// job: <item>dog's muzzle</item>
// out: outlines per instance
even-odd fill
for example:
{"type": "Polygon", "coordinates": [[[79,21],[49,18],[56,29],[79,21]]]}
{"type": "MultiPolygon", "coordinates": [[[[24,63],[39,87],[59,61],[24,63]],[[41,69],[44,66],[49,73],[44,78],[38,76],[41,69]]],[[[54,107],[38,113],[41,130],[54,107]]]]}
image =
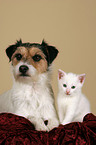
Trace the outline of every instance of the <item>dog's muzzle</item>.
{"type": "Polygon", "coordinates": [[[25,65],[21,65],[19,68],[19,70],[21,74],[21,76],[28,76],[27,73],[27,71],[30,69],[25,65]]]}

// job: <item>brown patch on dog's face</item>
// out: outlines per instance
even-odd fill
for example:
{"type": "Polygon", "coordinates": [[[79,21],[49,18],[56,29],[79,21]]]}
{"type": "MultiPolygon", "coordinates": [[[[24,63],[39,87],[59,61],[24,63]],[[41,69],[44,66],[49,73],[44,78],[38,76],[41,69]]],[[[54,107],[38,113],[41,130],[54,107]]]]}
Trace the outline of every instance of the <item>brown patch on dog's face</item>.
{"type": "Polygon", "coordinates": [[[24,61],[24,58],[27,58],[28,54],[28,50],[24,47],[18,47],[16,51],[15,50],[15,54],[14,52],[11,59],[12,59],[12,65],[15,66],[21,61],[24,61]]]}
{"type": "Polygon", "coordinates": [[[29,63],[28,64],[33,66],[34,67],[35,67],[38,72],[39,73],[43,73],[47,71],[47,67],[48,67],[47,61],[43,52],[39,48],[35,47],[28,48],[24,47],[18,47],[16,51],[15,50],[15,54],[14,52],[11,59],[12,59],[12,65],[15,66],[20,62],[22,61],[23,62],[29,63]]]}
{"type": "Polygon", "coordinates": [[[39,48],[33,47],[31,49],[30,47],[29,53],[31,57],[29,57],[29,63],[35,67],[38,71],[40,73],[46,72],[47,70],[48,64],[47,66],[47,61],[44,54],[39,48]]]}

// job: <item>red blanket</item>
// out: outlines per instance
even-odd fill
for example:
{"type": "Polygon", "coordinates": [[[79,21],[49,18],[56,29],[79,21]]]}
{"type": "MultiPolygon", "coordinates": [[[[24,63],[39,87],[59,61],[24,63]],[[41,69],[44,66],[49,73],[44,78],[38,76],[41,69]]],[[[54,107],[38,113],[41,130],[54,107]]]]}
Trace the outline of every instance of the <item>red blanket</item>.
{"type": "Polygon", "coordinates": [[[23,117],[18,116],[8,113],[3,113],[1,114],[0,115],[0,145],[2,144],[3,145],[96,145],[96,116],[92,115],[94,114],[89,114],[84,117],[84,121],[81,123],[77,122],[68,124],[63,126],[64,125],[61,125],[57,128],[55,128],[49,132],[39,131],[37,131],[35,130],[33,125],[28,120],[23,117]]]}

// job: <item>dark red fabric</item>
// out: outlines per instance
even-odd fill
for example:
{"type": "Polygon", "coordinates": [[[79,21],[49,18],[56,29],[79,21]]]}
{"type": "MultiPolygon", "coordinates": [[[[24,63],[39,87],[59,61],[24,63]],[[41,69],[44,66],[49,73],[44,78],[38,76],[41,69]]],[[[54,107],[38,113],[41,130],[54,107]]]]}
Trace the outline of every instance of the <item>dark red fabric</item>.
{"type": "Polygon", "coordinates": [[[96,116],[92,115],[94,114],[89,114],[84,117],[84,121],[82,123],[76,122],[65,125],[61,125],[57,128],[52,129],[50,132],[38,131],[35,130],[33,125],[28,120],[23,117],[22,117],[8,113],[1,113],[0,116],[0,145],[96,145],[96,116]]]}

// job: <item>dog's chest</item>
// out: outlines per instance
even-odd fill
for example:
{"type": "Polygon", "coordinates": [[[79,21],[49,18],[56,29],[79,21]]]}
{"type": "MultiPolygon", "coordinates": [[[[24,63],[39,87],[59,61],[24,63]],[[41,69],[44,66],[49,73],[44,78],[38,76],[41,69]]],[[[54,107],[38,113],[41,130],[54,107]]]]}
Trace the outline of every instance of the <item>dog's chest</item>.
{"type": "Polygon", "coordinates": [[[36,110],[41,107],[44,101],[45,101],[45,97],[43,97],[47,95],[47,92],[43,90],[42,89],[42,88],[27,87],[24,88],[22,88],[18,90],[15,90],[15,93],[13,95],[13,102],[15,107],[16,105],[16,109],[19,108],[25,108],[29,110],[31,110],[31,109],[35,111],[36,110]]]}

